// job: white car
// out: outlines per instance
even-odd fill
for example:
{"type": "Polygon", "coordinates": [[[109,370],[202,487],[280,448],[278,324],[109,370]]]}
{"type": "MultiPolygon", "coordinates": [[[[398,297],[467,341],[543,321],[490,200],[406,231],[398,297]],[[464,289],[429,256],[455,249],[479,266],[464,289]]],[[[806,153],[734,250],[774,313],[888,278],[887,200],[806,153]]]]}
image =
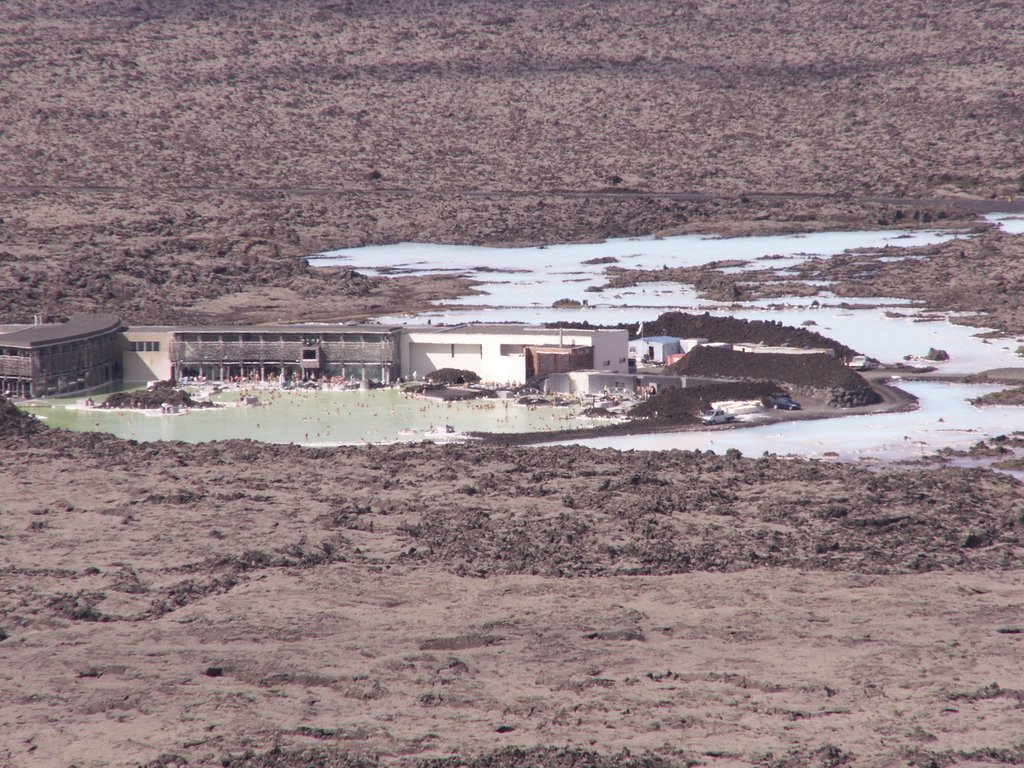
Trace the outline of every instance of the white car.
{"type": "Polygon", "coordinates": [[[703,424],[708,425],[724,424],[734,420],[734,416],[716,408],[716,410],[708,411],[701,415],[701,420],[703,424]]]}

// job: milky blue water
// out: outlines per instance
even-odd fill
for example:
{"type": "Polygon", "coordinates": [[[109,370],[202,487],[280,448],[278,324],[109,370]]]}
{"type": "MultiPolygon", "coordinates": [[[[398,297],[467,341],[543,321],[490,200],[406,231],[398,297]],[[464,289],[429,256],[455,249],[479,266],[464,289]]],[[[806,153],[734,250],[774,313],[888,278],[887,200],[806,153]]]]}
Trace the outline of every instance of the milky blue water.
{"type": "MultiPolygon", "coordinates": [[[[725,270],[789,269],[809,258],[834,256],[848,249],[936,245],[967,234],[940,230],[886,230],[736,238],[697,236],[618,239],[601,243],[515,248],[403,244],[331,251],[311,258],[312,265],[346,265],[371,274],[400,272],[406,274],[457,273],[481,281],[484,294],[466,297],[421,314],[378,318],[386,323],[526,322],[590,321],[595,324],[641,323],[673,309],[805,325],[886,363],[909,359],[914,364],[932,347],[947,350],[951,360],[937,364],[941,372],[958,373],[1024,365],[1016,350],[1024,338],[981,338],[980,331],[925,312],[910,299],[838,299],[826,290],[814,297],[765,300],[728,304],[700,299],[691,287],[656,282],[626,289],[604,289],[606,264],[585,264],[596,259],[615,259],[614,265],[633,268],[704,265],[716,261],[742,262],[725,270]],[[551,303],[565,297],[587,303],[584,307],[553,309],[551,303]]],[[[264,393],[265,406],[167,416],[68,409],[72,401],[53,401],[33,410],[56,426],[100,430],[139,440],[172,439],[190,441],[236,438],[318,445],[423,439],[423,431],[449,424],[458,431],[539,431],[594,424],[571,409],[528,409],[503,403],[442,404],[435,401],[409,400],[397,392],[264,393]]],[[[576,440],[588,445],[623,449],[736,448],[748,456],[769,452],[821,456],[834,453],[845,459],[907,457],[945,447],[968,445],[982,438],[1024,429],[1024,408],[973,408],[965,400],[994,388],[917,382],[904,387],[921,400],[919,411],[756,426],[746,429],[576,440]]],[[[1015,237],[1024,234],[1024,217],[993,213],[987,219],[1015,237]]]]}

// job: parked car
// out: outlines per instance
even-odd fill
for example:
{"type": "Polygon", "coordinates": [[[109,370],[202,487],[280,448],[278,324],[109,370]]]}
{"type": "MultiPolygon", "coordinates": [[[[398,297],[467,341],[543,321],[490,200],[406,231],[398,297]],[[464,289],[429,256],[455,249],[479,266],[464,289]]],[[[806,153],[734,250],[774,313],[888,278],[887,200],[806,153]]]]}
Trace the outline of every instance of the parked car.
{"type": "Polygon", "coordinates": [[[701,420],[704,425],[713,425],[727,423],[733,421],[735,417],[719,409],[708,411],[701,415],[701,420]]]}
{"type": "Polygon", "coordinates": [[[784,410],[793,411],[801,409],[801,405],[788,396],[772,397],[772,408],[779,410],[784,410]]]}

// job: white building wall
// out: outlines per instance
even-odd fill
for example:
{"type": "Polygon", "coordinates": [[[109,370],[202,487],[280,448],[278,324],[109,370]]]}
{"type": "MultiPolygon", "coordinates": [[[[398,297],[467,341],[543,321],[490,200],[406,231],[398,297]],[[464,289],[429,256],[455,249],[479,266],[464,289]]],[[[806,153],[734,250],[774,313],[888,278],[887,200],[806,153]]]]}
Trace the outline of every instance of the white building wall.
{"type": "Polygon", "coordinates": [[[604,392],[610,392],[633,393],[636,387],[637,376],[620,372],[612,373],[589,371],[576,371],[568,374],[572,386],[570,391],[591,394],[600,394],[604,392]]]}
{"type": "Polygon", "coordinates": [[[592,338],[592,344],[594,348],[594,369],[600,371],[607,371],[617,373],[628,373],[628,332],[624,330],[610,330],[596,333],[592,338]]]}
{"type": "Polygon", "coordinates": [[[457,331],[422,329],[402,331],[400,344],[402,375],[408,377],[416,376],[422,378],[426,373],[446,367],[466,369],[476,372],[483,381],[496,384],[522,384],[525,380],[526,366],[524,346],[594,346],[594,368],[624,373],[628,371],[627,352],[628,333],[624,330],[602,331],[554,330],[518,329],[510,327],[508,333],[474,330],[469,327],[457,331]]]}
{"type": "Polygon", "coordinates": [[[807,348],[774,346],[752,343],[734,343],[732,347],[734,351],[739,351],[751,353],[776,354],[805,355],[821,354],[835,357],[835,350],[831,348],[807,348]]]}
{"type": "Polygon", "coordinates": [[[144,327],[123,332],[122,362],[122,380],[129,383],[139,383],[157,380],[165,381],[172,377],[172,369],[170,357],[170,349],[173,333],[168,330],[148,330],[144,327]],[[139,347],[138,351],[132,351],[133,346],[139,347]]]}

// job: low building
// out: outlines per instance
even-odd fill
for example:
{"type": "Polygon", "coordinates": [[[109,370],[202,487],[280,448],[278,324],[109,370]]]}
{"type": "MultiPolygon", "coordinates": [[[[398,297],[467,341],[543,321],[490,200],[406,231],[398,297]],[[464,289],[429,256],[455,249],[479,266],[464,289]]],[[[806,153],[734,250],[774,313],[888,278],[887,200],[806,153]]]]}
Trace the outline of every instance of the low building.
{"type": "Polygon", "coordinates": [[[487,383],[517,385],[545,375],[588,369],[624,374],[628,371],[626,330],[554,329],[512,325],[406,326],[319,324],[224,326],[139,326],[127,328],[112,314],[74,317],[69,323],[41,326],[17,326],[0,335],[0,390],[17,397],[34,397],[78,391],[120,381],[135,383],[191,377],[217,381],[244,379],[267,381],[342,379],[390,384],[401,378],[420,378],[443,367],[473,370],[487,383]]]}
{"type": "Polygon", "coordinates": [[[111,384],[120,378],[122,321],[116,314],[77,315],[62,323],[40,323],[15,329],[0,335],[0,392],[12,397],[29,398],[67,394],[93,389],[111,384]]]}
{"type": "MultiPolygon", "coordinates": [[[[269,380],[318,380],[335,377],[361,381],[368,380],[389,384],[400,376],[399,343],[400,327],[377,325],[299,324],[293,325],[194,327],[175,328],[169,334],[169,364],[174,378],[203,377],[212,380],[250,379],[269,380]]],[[[131,333],[150,333],[156,341],[157,331],[139,327],[131,333]]]]}
{"type": "Polygon", "coordinates": [[[485,382],[516,385],[547,374],[589,369],[621,373],[628,372],[627,344],[628,336],[626,330],[559,329],[493,324],[466,324],[454,326],[423,326],[404,329],[401,335],[401,369],[406,377],[419,378],[430,372],[444,368],[454,368],[474,371],[485,382]]]}
{"type": "Polygon", "coordinates": [[[656,365],[661,365],[665,364],[668,356],[682,352],[679,338],[668,336],[648,336],[629,341],[629,354],[631,358],[641,362],[656,365]]]}
{"type": "MultiPolygon", "coordinates": [[[[547,394],[589,394],[593,395],[606,394],[633,395],[636,391],[639,379],[638,375],[627,373],[617,373],[581,370],[571,372],[550,374],[544,380],[542,389],[547,394]]],[[[680,377],[675,377],[677,383],[680,377]]]]}

